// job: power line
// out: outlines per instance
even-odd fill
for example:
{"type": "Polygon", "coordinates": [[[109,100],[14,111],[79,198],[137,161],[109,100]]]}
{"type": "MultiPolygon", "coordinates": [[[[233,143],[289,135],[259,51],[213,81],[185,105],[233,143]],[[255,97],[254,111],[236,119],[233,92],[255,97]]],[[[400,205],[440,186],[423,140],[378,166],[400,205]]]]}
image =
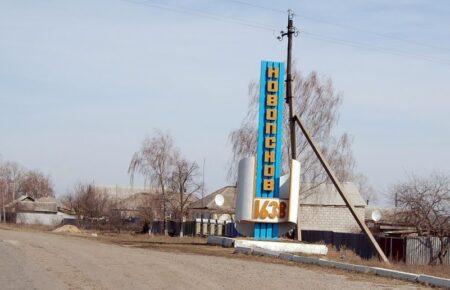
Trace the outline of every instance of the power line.
{"type": "Polygon", "coordinates": [[[442,47],[435,46],[425,43],[399,37],[393,36],[386,34],[373,31],[360,28],[347,25],[320,19],[300,14],[295,15],[302,18],[311,20],[317,22],[326,24],[331,26],[335,26],[354,31],[364,33],[371,34],[376,36],[380,38],[385,38],[394,40],[405,43],[432,49],[437,50],[446,51],[450,51],[450,49],[442,47]]]}
{"type": "Polygon", "coordinates": [[[260,29],[274,32],[276,29],[267,25],[259,23],[246,21],[239,19],[231,17],[227,17],[213,14],[203,11],[199,10],[182,8],[178,8],[170,6],[152,3],[145,1],[123,0],[119,0],[121,1],[136,4],[142,5],[153,8],[170,11],[175,13],[188,14],[197,16],[201,16],[213,20],[231,23],[237,24],[257,29],[260,29]]]}
{"type": "MultiPolygon", "coordinates": [[[[244,5],[261,9],[268,10],[274,12],[286,14],[287,12],[287,10],[283,10],[269,7],[260,5],[259,4],[255,4],[243,1],[235,0],[227,0],[228,2],[232,2],[244,5]]],[[[295,16],[295,13],[294,14],[295,16]]]]}
{"type": "MultiPolygon", "coordinates": [[[[381,38],[385,38],[394,40],[406,43],[442,51],[450,51],[450,49],[448,48],[436,46],[430,44],[404,38],[396,36],[392,36],[387,34],[365,29],[331,21],[309,16],[304,14],[299,13],[295,13],[294,15],[302,18],[310,20],[316,22],[338,27],[363,33],[371,34],[381,38]]],[[[238,0],[226,0],[229,2],[233,2],[239,4],[270,11],[280,13],[286,13],[286,11],[269,7],[238,0]]]]}
{"type": "Polygon", "coordinates": [[[302,34],[310,38],[322,41],[341,45],[350,47],[363,49],[375,51],[381,53],[389,54],[398,56],[402,56],[418,58],[427,61],[440,64],[450,65],[450,59],[439,58],[431,56],[419,54],[414,53],[406,51],[391,49],[370,45],[360,42],[350,41],[338,38],[330,37],[305,31],[303,31],[302,34]]]}
{"type": "MultiPolygon", "coordinates": [[[[119,0],[121,1],[130,3],[173,12],[178,13],[204,17],[213,20],[227,23],[231,23],[248,27],[258,29],[274,32],[277,30],[275,27],[264,24],[258,23],[237,18],[219,15],[204,11],[193,9],[182,8],[152,3],[146,1],[124,0],[119,0]]],[[[417,54],[405,51],[396,50],[383,47],[374,46],[366,43],[347,40],[305,31],[301,32],[310,38],[325,42],[327,42],[349,47],[364,49],[392,55],[419,58],[427,61],[441,64],[450,65],[450,60],[437,58],[431,56],[417,54]]],[[[236,0],[231,0],[229,1],[245,4],[246,5],[258,7],[264,9],[271,9],[262,6],[236,0]]],[[[274,9],[278,12],[281,12],[281,10],[274,9]]]]}

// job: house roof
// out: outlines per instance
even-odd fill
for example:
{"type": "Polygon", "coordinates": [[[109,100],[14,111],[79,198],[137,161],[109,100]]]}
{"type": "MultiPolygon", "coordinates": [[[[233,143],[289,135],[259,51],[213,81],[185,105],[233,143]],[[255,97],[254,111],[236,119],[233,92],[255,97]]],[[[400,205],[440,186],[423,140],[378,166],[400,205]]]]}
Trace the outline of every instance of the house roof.
{"type": "Polygon", "coordinates": [[[52,197],[48,198],[46,197],[35,200],[35,199],[27,195],[23,195],[4,206],[10,212],[47,212],[56,213],[58,209],[56,199],[52,197]]]}
{"type": "Polygon", "coordinates": [[[118,200],[123,199],[131,197],[134,195],[144,193],[144,194],[155,191],[150,188],[146,187],[122,186],[114,185],[96,185],[95,188],[97,190],[102,191],[109,195],[110,197],[120,199],[118,200]]]}
{"type": "MultiPolygon", "coordinates": [[[[313,188],[300,196],[300,204],[303,205],[337,206],[346,206],[342,198],[332,184],[323,184],[314,187],[312,184],[304,183],[300,187],[309,188],[313,188]]],[[[236,188],[235,186],[225,186],[197,201],[191,204],[190,209],[220,210],[226,212],[234,212],[235,208],[236,188]],[[222,194],[224,198],[224,205],[220,208],[216,205],[214,200],[216,195],[222,194]]],[[[367,205],[361,196],[358,189],[354,183],[346,182],[342,184],[346,193],[349,197],[354,206],[362,207],[367,205]]]]}
{"type": "Polygon", "coordinates": [[[57,202],[57,199],[54,197],[48,196],[44,196],[46,197],[41,197],[35,200],[35,201],[40,202],[57,202]]]}
{"type": "MultiPolygon", "coordinates": [[[[313,186],[310,184],[303,184],[304,187],[313,188],[300,196],[300,205],[311,205],[334,206],[345,206],[345,202],[335,188],[333,184],[322,184],[318,186],[313,186]]],[[[350,200],[354,206],[367,206],[364,200],[360,194],[358,189],[356,185],[350,182],[342,182],[343,189],[350,200]]]]}
{"type": "Polygon", "coordinates": [[[206,196],[202,199],[200,199],[190,205],[190,209],[204,209],[221,211],[226,212],[234,212],[235,207],[235,203],[236,187],[234,186],[225,186],[206,196]],[[224,202],[223,206],[219,207],[215,204],[215,197],[220,193],[224,198],[224,202]]]}
{"type": "Polygon", "coordinates": [[[21,196],[12,201],[5,205],[5,208],[8,209],[15,207],[16,204],[20,202],[27,201],[35,202],[35,199],[27,195],[21,195],[21,196]]]}
{"type": "Polygon", "coordinates": [[[16,211],[19,212],[45,212],[56,213],[57,211],[57,206],[56,202],[40,202],[24,201],[22,202],[18,202],[16,205],[16,211]]]}

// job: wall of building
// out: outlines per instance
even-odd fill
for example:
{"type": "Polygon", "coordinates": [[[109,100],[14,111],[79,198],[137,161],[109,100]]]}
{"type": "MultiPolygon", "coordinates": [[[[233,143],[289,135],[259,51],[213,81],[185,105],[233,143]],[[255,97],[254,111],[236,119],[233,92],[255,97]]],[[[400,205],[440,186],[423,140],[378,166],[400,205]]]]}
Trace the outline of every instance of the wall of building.
{"type": "Polygon", "coordinates": [[[74,217],[66,214],[60,213],[30,213],[27,212],[23,213],[17,213],[16,216],[16,223],[27,224],[34,224],[50,226],[56,226],[62,223],[63,219],[68,218],[74,218],[74,217]]]}
{"type": "MultiPolygon", "coordinates": [[[[326,206],[304,205],[300,205],[299,212],[299,226],[301,230],[306,230],[329,231],[347,233],[357,233],[361,230],[351,214],[349,209],[344,206],[326,206]]],[[[364,220],[364,207],[356,207],[357,215],[364,220]]]]}

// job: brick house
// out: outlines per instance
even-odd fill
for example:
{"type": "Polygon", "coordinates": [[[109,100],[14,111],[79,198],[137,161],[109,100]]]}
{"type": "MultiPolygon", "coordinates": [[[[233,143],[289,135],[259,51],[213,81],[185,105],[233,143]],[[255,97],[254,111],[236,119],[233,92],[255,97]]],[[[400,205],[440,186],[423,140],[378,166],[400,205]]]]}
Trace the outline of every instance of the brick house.
{"type": "MultiPolygon", "coordinates": [[[[360,229],[343,200],[332,184],[323,184],[315,188],[300,196],[299,219],[299,226],[302,230],[329,231],[347,233],[359,233],[360,229]]],[[[364,220],[366,203],[361,196],[357,187],[352,183],[346,182],[342,184],[346,193],[349,197],[355,208],[358,216],[364,220]]]]}

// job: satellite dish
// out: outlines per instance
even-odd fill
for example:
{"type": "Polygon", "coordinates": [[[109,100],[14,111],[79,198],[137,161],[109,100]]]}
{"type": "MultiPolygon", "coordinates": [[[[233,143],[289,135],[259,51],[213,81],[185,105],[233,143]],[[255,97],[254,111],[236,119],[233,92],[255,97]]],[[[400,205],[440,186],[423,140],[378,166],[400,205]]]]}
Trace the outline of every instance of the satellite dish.
{"type": "Polygon", "coordinates": [[[380,211],[378,210],[374,210],[373,212],[372,210],[371,216],[372,220],[376,222],[380,221],[382,216],[380,211]]]}
{"type": "Polygon", "coordinates": [[[223,206],[224,202],[224,198],[223,195],[219,194],[217,194],[214,199],[215,204],[219,207],[223,206]]]}

